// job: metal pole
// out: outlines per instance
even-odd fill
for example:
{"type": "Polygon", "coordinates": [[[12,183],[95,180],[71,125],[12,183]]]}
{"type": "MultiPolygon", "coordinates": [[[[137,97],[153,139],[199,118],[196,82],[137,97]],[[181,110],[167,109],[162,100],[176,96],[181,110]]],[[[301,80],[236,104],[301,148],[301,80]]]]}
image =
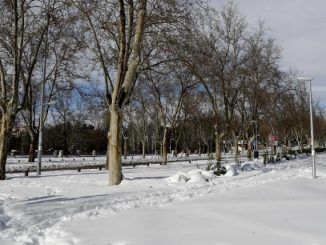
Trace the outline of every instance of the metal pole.
{"type": "Polygon", "coordinates": [[[314,134],[313,117],[313,107],[312,102],[313,104],[312,97],[312,93],[311,78],[309,81],[309,86],[310,104],[310,116],[311,134],[311,147],[312,165],[312,178],[315,179],[316,179],[316,172],[315,159],[315,155],[314,138],[314,134]]]}
{"type": "Polygon", "coordinates": [[[43,140],[43,134],[44,110],[44,104],[45,84],[46,76],[47,56],[48,36],[48,28],[47,26],[47,31],[45,35],[45,47],[43,63],[43,75],[41,87],[41,97],[40,106],[41,108],[40,113],[39,131],[38,150],[38,158],[37,171],[37,175],[41,175],[42,152],[43,140]]]}

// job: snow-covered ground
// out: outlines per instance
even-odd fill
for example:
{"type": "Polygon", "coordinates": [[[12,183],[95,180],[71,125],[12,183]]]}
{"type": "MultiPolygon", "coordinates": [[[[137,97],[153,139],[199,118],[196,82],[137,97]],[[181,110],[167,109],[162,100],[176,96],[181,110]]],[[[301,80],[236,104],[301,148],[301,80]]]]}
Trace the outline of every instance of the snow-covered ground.
{"type": "Polygon", "coordinates": [[[309,158],[284,162],[263,167],[258,163],[247,165],[243,164],[242,169],[228,166],[228,176],[212,177],[209,172],[194,170],[198,168],[204,171],[207,161],[170,163],[166,166],[154,165],[133,168],[127,167],[123,169],[125,178],[121,185],[112,187],[107,186],[107,171],[85,170],[80,173],[73,171],[44,172],[41,177],[32,176],[24,177],[20,174],[8,175],[9,179],[0,183],[0,244],[117,244],[270,244],[326,244],[326,154],[317,156],[317,180],[311,180],[311,166],[309,158]]]}

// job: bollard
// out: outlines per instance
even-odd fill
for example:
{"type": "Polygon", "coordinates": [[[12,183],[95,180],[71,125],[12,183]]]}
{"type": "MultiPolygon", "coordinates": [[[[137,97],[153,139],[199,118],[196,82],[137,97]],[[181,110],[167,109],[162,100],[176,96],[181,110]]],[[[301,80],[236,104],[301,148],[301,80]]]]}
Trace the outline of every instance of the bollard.
{"type": "Polygon", "coordinates": [[[133,165],[134,169],[136,166],[136,164],[134,162],[133,165]]]}
{"type": "Polygon", "coordinates": [[[102,166],[99,166],[99,171],[103,170],[102,169],[102,166]]]}
{"type": "Polygon", "coordinates": [[[27,169],[24,174],[26,176],[30,175],[29,174],[29,169],[27,169]]]}
{"type": "Polygon", "coordinates": [[[81,168],[79,166],[77,170],[79,171],[77,172],[81,172],[81,168]]]}

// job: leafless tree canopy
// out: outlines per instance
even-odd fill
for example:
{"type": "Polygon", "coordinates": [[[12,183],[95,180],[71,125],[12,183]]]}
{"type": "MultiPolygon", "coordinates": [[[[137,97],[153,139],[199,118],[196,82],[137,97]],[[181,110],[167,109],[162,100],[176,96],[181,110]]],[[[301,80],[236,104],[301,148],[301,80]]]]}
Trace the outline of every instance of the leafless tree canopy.
{"type": "MultiPolygon", "coordinates": [[[[220,161],[222,151],[232,151],[236,161],[238,157],[238,145],[241,141],[250,158],[257,129],[261,145],[267,147],[269,134],[279,136],[279,146],[283,145],[287,151],[295,144],[302,150],[309,140],[309,100],[306,87],[295,79],[300,73],[281,69],[282,50],[263,22],[250,27],[239,9],[231,2],[214,10],[206,1],[166,0],[98,0],[94,1],[78,0],[69,1],[47,0],[0,0],[0,167],[0,179],[5,179],[5,169],[8,150],[15,149],[30,155],[29,160],[34,162],[39,130],[40,120],[46,121],[44,146],[48,152],[61,149],[67,154],[88,153],[93,149],[107,155],[107,166],[110,170],[109,185],[115,185],[121,182],[121,162],[122,150],[126,154],[161,154],[162,164],[167,164],[168,152],[179,152],[215,153],[215,160],[220,161]],[[18,140],[12,135],[15,128],[24,128],[25,136],[18,140]],[[44,87],[44,108],[40,108],[44,87]],[[40,110],[44,110],[45,116],[40,119],[40,110]]],[[[314,107],[314,117],[318,144],[324,147],[326,130],[324,110],[315,102],[314,107]]]]}

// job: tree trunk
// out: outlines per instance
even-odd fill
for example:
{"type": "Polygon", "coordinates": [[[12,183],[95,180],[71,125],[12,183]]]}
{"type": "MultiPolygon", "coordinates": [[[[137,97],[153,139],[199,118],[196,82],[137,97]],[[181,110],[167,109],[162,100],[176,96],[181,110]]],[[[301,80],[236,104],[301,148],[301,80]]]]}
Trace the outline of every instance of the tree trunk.
{"type": "Polygon", "coordinates": [[[124,138],[124,159],[127,159],[128,151],[128,144],[126,143],[128,143],[126,138],[124,138]]]}
{"type": "Polygon", "coordinates": [[[211,158],[212,152],[211,145],[209,141],[207,147],[208,147],[207,150],[207,154],[209,158],[211,158]]]}
{"type": "Polygon", "coordinates": [[[285,151],[287,155],[291,149],[290,148],[290,142],[287,137],[286,138],[285,143],[286,141],[286,146],[285,151]]]}
{"type": "Polygon", "coordinates": [[[178,142],[176,141],[175,143],[173,155],[172,154],[173,157],[177,156],[178,152],[178,142]]]}
{"type": "Polygon", "coordinates": [[[250,160],[252,160],[252,139],[250,138],[247,139],[248,145],[247,154],[247,158],[250,160]]]}
{"type": "Polygon", "coordinates": [[[235,137],[234,144],[234,155],[235,163],[238,163],[239,150],[238,149],[238,137],[235,137]]]}
{"type": "Polygon", "coordinates": [[[0,136],[0,180],[5,180],[6,176],[6,165],[7,155],[8,141],[9,143],[12,128],[12,124],[10,120],[6,115],[2,115],[1,121],[0,136]]]}
{"type": "Polygon", "coordinates": [[[142,148],[142,158],[145,158],[145,147],[146,145],[144,139],[142,142],[141,140],[142,148]]]}
{"type": "Polygon", "coordinates": [[[216,137],[215,141],[216,145],[215,154],[215,159],[218,163],[219,162],[221,161],[221,139],[218,133],[216,133],[216,137]]]}
{"type": "Polygon", "coordinates": [[[0,180],[4,180],[5,178],[6,161],[7,159],[7,140],[8,142],[7,136],[5,132],[5,128],[4,130],[2,126],[1,128],[0,133],[0,180]]]}
{"type": "Polygon", "coordinates": [[[296,136],[299,150],[300,154],[302,154],[302,146],[301,141],[299,136],[298,135],[296,136]]]}
{"type": "Polygon", "coordinates": [[[110,130],[108,136],[109,147],[108,156],[106,156],[110,159],[108,160],[109,164],[109,185],[116,185],[120,184],[122,179],[121,160],[121,149],[120,145],[121,141],[121,129],[122,117],[121,113],[117,109],[112,106],[110,109],[110,130]]]}
{"type": "Polygon", "coordinates": [[[29,153],[29,157],[28,162],[34,162],[36,157],[36,152],[35,152],[37,148],[37,134],[33,133],[30,133],[30,142],[29,153]]]}
{"type": "Polygon", "coordinates": [[[109,169],[109,157],[110,159],[109,151],[110,147],[109,142],[110,135],[110,131],[109,131],[107,136],[108,138],[107,148],[107,152],[106,156],[107,154],[106,165],[105,167],[108,171],[109,169]]]}
{"type": "Polygon", "coordinates": [[[166,165],[167,163],[167,144],[168,128],[166,127],[165,126],[163,135],[162,148],[162,165],[166,165]]]}

